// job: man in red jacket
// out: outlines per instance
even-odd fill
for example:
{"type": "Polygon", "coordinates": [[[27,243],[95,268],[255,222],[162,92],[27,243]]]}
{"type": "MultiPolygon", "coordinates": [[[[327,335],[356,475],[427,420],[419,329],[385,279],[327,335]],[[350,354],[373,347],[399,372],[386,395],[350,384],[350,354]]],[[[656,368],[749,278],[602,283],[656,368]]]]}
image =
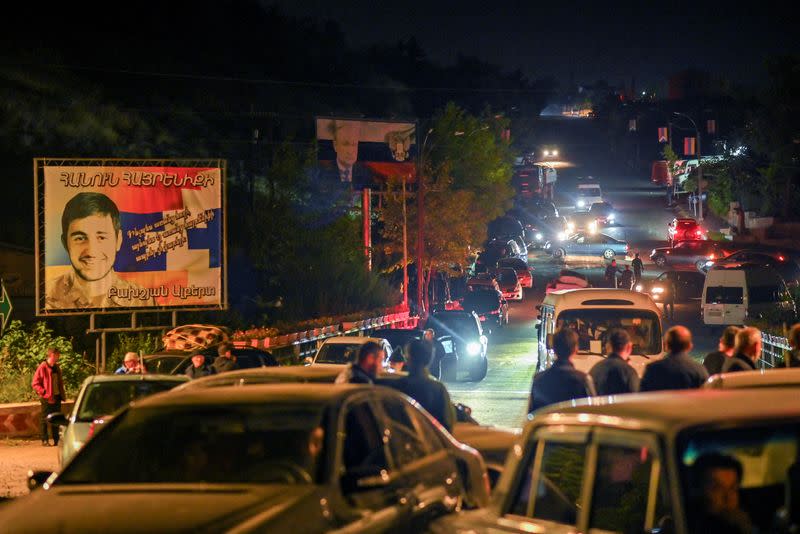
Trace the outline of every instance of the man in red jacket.
{"type": "Polygon", "coordinates": [[[54,445],[58,444],[59,438],[58,429],[54,426],[48,424],[47,416],[52,413],[57,413],[61,411],[61,402],[66,398],[62,373],[58,363],[60,354],[56,348],[49,348],[46,360],[39,365],[34,374],[32,382],[32,387],[39,397],[41,404],[41,433],[42,445],[49,446],[48,427],[50,427],[52,432],[54,445]]]}

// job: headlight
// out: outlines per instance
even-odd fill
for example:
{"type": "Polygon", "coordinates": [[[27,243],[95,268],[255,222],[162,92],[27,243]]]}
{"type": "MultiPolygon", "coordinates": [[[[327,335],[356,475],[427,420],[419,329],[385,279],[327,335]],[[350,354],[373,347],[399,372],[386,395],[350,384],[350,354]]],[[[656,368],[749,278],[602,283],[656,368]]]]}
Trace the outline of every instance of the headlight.
{"type": "Polygon", "coordinates": [[[553,150],[551,153],[552,156],[558,156],[558,152],[557,150],[553,150]]]}
{"type": "Polygon", "coordinates": [[[608,217],[607,217],[609,221],[614,221],[615,219],[615,215],[616,214],[613,213],[609,214],[608,217]]]}
{"type": "Polygon", "coordinates": [[[567,225],[567,228],[569,232],[573,232],[575,229],[575,223],[571,222],[570,221],[567,225]]]}
{"type": "Polygon", "coordinates": [[[635,286],[635,290],[639,292],[641,292],[643,290],[643,286],[640,284],[639,284],[635,286]]]}
{"type": "Polygon", "coordinates": [[[467,344],[466,348],[468,355],[473,356],[480,354],[481,348],[481,347],[480,343],[475,342],[471,342],[467,344]]]}
{"type": "Polygon", "coordinates": [[[541,241],[543,239],[543,235],[540,233],[536,233],[535,236],[535,238],[537,241],[541,241]]]}
{"type": "Polygon", "coordinates": [[[656,294],[659,294],[664,292],[664,289],[661,287],[659,286],[655,286],[652,288],[652,292],[656,294]]]}
{"type": "Polygon", "coordinates": [[[705,264],[706,267],[709,267],[713,266],[715,262],[713,261],[706,261],[705,264]]]}
{"type": "Polygon", "coordinates": [[[578,200],[577,204],[579,208],[580,207],[585,207],[585,201],[583,200],[578,200]]]}
{"type": "Polygon", "coordinates": [[[589,225],[589,231],[593,233],[597,231],[597,223],[595,222],[591,222],[589,225]]]}
{"type": "Polygon", "coordinates": [[[565,232],[562,231],[557,234],[557,238],[558,240],[562,240],[566,239],[567,236],[565,232]]]}
{"type": "Polygon", "coordinates": [[[544,151],[544,156],[546,157],[550,155],[550,152],[547,150],[544,151]]]}

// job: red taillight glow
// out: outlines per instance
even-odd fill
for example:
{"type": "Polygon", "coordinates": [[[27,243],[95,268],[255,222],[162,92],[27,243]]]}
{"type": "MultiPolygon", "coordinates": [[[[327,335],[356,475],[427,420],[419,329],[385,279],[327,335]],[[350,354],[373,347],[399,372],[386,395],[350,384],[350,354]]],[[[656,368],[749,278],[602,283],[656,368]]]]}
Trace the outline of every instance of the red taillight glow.
{"type": "Polygon", "coordinates": [[[92,437],[95,431],[96,423],[94,422],[93,421],[90,425],[87,435],[87,439],[92,437]]]}
{"type": "Polygon", "coordinates": [[[713,253],[708,256],[708,259],[712,260],[715,259],[715,253],[714,255],[713,253]]]}
{"type": "Polygon", "coordinates": [[[784,256],[780,256],[779,254],[778,259],[780,261],[785,261],[785,260],[784,256]]]}

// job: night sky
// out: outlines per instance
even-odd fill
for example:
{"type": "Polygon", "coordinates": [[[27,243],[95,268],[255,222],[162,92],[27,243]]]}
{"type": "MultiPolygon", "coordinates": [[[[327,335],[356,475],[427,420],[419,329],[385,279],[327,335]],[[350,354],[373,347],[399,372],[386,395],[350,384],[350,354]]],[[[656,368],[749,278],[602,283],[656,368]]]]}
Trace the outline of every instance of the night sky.
{"type": "Polygon", "coordinates": [[[279,0],[275,3],[293,15],[333,19],[341,24],[350,43],[359,47],[379,42],[386,43],[414,36],[433,59],[446,63],[454,60],[459,53],[470,55],[513,69],[518,68],[531,77],[554,77],[565,85],[573,78],[578,83],[589,83],[602,78],[620,86],[635,75],[637,88],[663,90],[668,76],[689,66],[749,84],[758,81],[764,72],[764,58],[770,55],[799,52],[798,39],[788,3],[749,2],[744,6],[738,2],[595,2],[531,1],[499,2],[464,0],[457,1],[401,0],[376,2],[372,0],[279,0]]]}

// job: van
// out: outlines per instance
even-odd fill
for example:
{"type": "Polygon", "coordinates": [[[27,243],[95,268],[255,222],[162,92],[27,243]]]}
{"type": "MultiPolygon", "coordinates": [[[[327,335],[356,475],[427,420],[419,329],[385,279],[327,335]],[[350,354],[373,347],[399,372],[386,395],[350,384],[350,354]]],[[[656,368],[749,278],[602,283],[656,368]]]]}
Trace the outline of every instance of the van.
{"type": "Polygon", "coordinates": [[[607,355],[606,343],[608,334],[612,329],[621,328],[627,330],[634,346],[630,362],[640,377],[646,365],[662,356],[662,327],[661,312],[649,295],[622,289],[588,288],[554,291],[546,295],[539,309],[540,313],[537,323],[538,349],[537,372],[547,369],[555,359],[552,346],[552,335],[558,330],[565,327],[575,329],[579,336],[578,354],[573,359],[574,367],[586,373],[607,355]]]}
{"type": "Polygon", "coordinates": [[[600,185],[597,183],[582,183],[577,186],[577,197],[575,206],[577,210],[589,210],[592,204],[603,202],[602,191],[600,185]]]}
{"type": "Polygon", "coordinates": [[[771,267],[756,265],[744,265],[730,268],[718,267],[707,272],[701,300],[701,309],[704,325],[739,325],[746,324],[748,320],[761,318],[768,314],[794,314],[794,303],[781,276],[771,267]]]}

